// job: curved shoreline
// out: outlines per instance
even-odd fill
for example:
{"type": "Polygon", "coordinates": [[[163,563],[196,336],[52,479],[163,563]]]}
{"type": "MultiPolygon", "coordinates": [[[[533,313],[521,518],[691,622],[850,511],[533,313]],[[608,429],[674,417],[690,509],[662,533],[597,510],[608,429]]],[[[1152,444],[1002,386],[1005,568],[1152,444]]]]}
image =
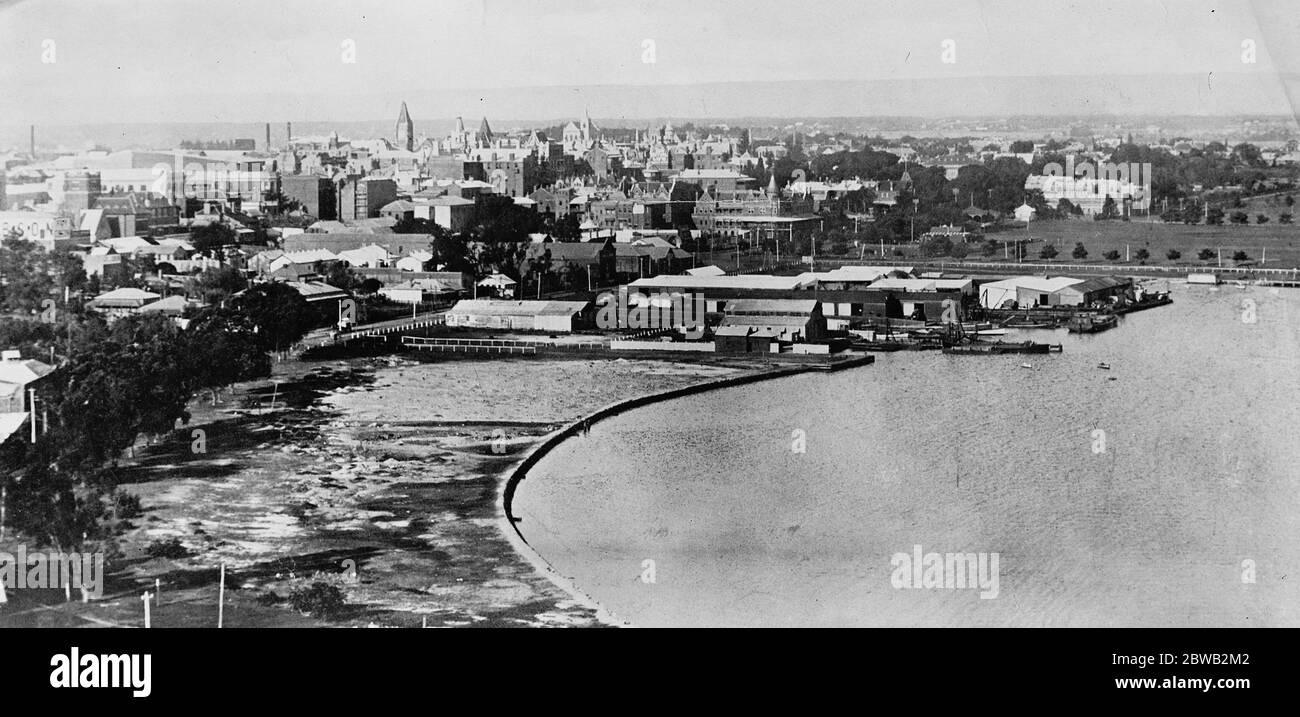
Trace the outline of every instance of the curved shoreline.
{"type": "Polygon", "coordinates": [[[634,408],[682,397],[720,389],[806,373],[818,369],[807,366],[773,368],[739,376],[731,376],[617,401],[567,424],[548,435],[511,468],[506,480],[499,482],[499,500],[504,512],[503,523],[499,527],[516,552],[540,573],[580,603],[594,611],[599,621],[609,626],[623,626],[631,623],[622,622],[590,596],[580,590],[574,583],[560,575],[550,563],[530,545],[519,529],[513,511],[512,502],[518,485],[536,464],[565,440],[601,420],[616,416],[634,408]]]}

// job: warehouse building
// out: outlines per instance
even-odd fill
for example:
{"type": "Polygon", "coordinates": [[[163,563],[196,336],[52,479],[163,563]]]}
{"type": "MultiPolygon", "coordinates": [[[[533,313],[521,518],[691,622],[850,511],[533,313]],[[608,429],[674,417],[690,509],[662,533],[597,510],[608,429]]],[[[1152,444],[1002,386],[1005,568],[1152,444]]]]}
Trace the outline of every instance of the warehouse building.
{"type": "Polygon", "coordinates": [[[745,353],[778,351],[780,343],[815,343],[824,340],[826,333],[826,320],[822,314],[820,302],[811,299],[801,300],[761,299],[736,299],[727,303],[722,321],[714,332],[718,352],[745,353]]]}
{"type": "Polygon", "coordinates": [[[1115,297],[1121,297],[1131,292],[1133,288],[1133,283],[1131,279],[1113,276],[1103,276],[1088,279],[1079,283],[1066,286],[1056,292],[1057,303],[1064,306],[1090,306],[1096,304],[1112,304],[1115,297]]]}
{"type": "Polygon", "coordinates": [[[515,301],[484,299],[460,300],[446,315],[446,325],[456,327],[489,328],[519,331],[538,331],[550,333],[569,333],[591,325],[591,302],[565,301],[515,301]]]}
{"type": "Polygon", "coordinates": [[[981,285],[978,290],[981,305],[987,308],[1008,308],[1013,302],[1017,307],[1022,308],[1037,306],[1053,306],[1062,304],[1060,292],[1067,287],[1083,283],[1081,279],[1065,277],[1020,276],[981,285]]]}

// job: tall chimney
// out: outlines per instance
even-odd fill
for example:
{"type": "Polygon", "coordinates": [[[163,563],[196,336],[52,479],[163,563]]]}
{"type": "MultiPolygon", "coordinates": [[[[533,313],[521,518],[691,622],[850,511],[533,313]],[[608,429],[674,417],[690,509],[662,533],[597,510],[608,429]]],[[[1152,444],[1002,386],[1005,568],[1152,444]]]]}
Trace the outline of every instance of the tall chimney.
{"type": "Polygon", "coordinates": [[[286,122],[286,145],[292,138],[292,126],[291,122],[286,122]]]}
{"type": "Polygon", "coordinates": [[[271,126],[269,122],[265,124],[265,142],[264,151],[270,152],[271,148],[271,126]]]}
{"type": "Polygon", "coordinates": [[[30,125],[30,153],[33,158],[36,156],[35,143],[35,124],[30,125]]]}

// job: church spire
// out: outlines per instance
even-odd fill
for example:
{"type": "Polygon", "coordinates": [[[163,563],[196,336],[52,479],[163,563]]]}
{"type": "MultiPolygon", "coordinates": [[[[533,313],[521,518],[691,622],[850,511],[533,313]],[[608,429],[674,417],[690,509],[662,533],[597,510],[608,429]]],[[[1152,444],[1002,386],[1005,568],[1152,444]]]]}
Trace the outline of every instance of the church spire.
{"type": "Polygon", "coordinates": [[[413,123],[406,104],[403,100],[400,110],[399,115],[396,123],[395,142],[398,147],[412,152],[414,148],[414,134],[413,123]]]}

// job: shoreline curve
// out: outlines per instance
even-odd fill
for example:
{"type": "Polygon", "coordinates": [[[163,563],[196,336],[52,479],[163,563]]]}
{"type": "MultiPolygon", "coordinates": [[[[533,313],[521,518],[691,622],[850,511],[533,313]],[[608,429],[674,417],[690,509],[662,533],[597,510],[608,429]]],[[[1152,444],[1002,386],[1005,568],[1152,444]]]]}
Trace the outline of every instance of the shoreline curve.
{"type": "Polygon", "coordinates": [[[565,440],[577,434],[582,428],[642,406],[724,388],[797,375],[819,370],[809,366],[786,366],[771,368],[755,373],[719,378],[681,387],[616,401],[565,425],[547,435],[520,460],[511,467],[506,480],[499,482],[499,500],[504,512],[499,528],[518,555],[528,562],[541,574],[581,604],[595,612],[598,621],[609,626],[631,626],[628,622],[620,620],[595,600],[558,572],[523,536],[513,512],[513,499],[518,486],[537,463],[565,440]]]}

